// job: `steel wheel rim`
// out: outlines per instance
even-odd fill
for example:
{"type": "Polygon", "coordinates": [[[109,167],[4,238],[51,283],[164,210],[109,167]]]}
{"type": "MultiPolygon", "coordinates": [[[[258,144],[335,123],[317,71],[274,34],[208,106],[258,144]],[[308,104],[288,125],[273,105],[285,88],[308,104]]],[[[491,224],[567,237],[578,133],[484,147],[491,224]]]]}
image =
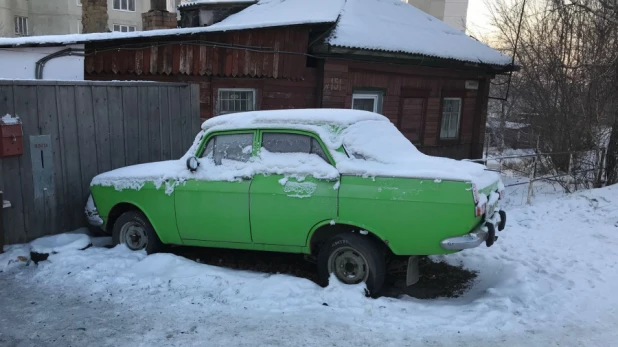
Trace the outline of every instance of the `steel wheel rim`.
{"type": "Polygon", "coordinates": [[[367,280],[369,273],[369,267],[366,259],[362,254],[352,247],[341,247],[330,254],[328,262],[328,269],[329,273],[334,273],[338,280],[346,284],[358,284],[367,280]]]}
{"type": "Polygon", "coordinates": [[[137,222],[128,222],[123,225],[120,232],[120,242],[126,245],[129,249],[134,250],[140,250],[146,248],[148,242],[148,238],[144,226],[137,222]]]}

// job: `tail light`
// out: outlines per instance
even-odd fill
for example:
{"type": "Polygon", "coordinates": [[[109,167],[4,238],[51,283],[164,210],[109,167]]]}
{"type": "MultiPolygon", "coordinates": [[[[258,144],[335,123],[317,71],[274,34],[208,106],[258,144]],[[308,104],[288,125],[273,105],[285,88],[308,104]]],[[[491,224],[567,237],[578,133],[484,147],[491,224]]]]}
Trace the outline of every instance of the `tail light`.
{"type": "Polygon", "coordinates": [[[476,217],[480,217],[485,213],[487,204],[487,197],[483,194],[479,194],[476,184],[472,184],[473,195],[475,204],[475,215],[476,217]]]}
{"type": "Polygon", "coordinates": [[[475,212],[475,217],[481,217],[485,212],[486,208],[486,204],[482,204],[484,205],[476,205],[475,212]]]}

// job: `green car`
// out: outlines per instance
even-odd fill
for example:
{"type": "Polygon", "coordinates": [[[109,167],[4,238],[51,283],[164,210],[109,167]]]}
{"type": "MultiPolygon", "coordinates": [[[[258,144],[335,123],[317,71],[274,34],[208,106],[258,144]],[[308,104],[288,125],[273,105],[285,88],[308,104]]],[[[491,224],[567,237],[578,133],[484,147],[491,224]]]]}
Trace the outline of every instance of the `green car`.
{"type": "Polygon", "coordinates": [[[165,250],[166,244],[301,253],[318,264],[318,273],[323,284],[327,284],[331,274],[345,284],[365,283],[370,293],[376,293],[383,284],[389,261],[405,259],[408,263],[407,284],[414,284],[418,278],[417,255],[448,254],[484,244],[491,246],[497,238],[496,231],[505,228],[506,214],[498,207],[504,188],[499,175],[480,164],[423,155],[384,116],[366,111],[334,109],[305,109],[245,112],[215,117],[206,121],[190,149],[182,159],[125,167],[98,175],[92,181],[86,212],[89,222],[110,234],[116,244],[123,244],[131,250],[144,250],[149,254],[165,250]]]}

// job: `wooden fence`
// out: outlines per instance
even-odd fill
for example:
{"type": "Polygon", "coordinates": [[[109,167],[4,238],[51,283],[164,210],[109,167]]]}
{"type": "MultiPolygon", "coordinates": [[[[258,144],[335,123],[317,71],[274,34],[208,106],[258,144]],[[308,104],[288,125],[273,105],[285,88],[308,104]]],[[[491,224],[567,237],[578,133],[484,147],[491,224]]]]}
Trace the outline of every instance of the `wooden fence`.
{"type": "MultiPolygon", "coordinates": [[[[7,244],[26,242],[42,236],[76,229],[85,225],[84,208],[91,180],[96,174],[128,165],[177,158],[181,157],[190,146],[199,129],[199,86],[187,84],[139,82],[16,81],[0,80],[0,116],[7,114],[19,116],[23,123],[24,155],[0,159],[0,190],[4,191],[4,198],[12,203],[12,208],[4,209],[5,240],[7,244]],[[38,161],[38,143],[51,143],[51,152],[46,152],[51,162],[41,168],[38,161]],[[51,169],[52,173],[48,180],[54,180],[44,190],[45,173],[51,169]]],[[[44,154],[41,150],[40,160],[44,162],[44,154]]]]}

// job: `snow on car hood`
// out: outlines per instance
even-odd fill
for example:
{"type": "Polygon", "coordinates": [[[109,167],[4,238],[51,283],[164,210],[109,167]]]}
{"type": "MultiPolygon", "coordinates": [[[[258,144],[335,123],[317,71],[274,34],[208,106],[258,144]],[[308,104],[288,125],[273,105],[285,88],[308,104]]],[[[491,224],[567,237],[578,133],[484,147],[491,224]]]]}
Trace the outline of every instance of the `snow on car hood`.
{"type": "Polygon", "coordinates": [[[476,184],[479,190],[501,181],[498,173],[487,170],[485,166],[476,163],[426,155],[422,153],[406,138],[399,131],[391,122],[368,120],[356,123],[343,130],[342,136],[344,148],[348,154],[336,153],[337,168],[341,174],[351,175],[421,178],[466,181],[476,184]]]}

